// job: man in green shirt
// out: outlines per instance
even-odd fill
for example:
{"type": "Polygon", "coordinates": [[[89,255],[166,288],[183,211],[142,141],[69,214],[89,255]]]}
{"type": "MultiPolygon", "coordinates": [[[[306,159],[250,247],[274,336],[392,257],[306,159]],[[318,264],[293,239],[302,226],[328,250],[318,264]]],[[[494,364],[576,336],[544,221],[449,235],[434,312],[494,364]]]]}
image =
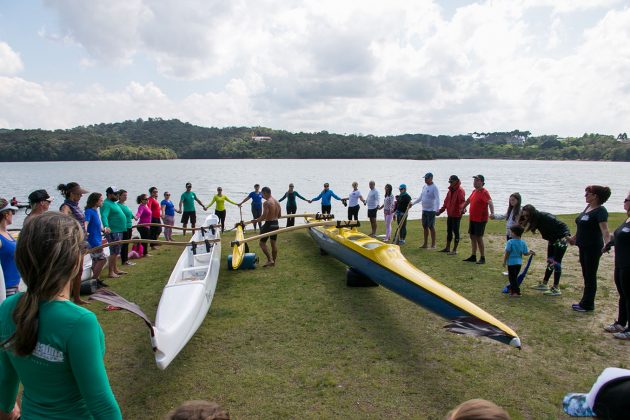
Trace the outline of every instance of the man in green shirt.
{"type": "MultiPolygon", "coordinates": [[[[108,242],[114,242],[121,241],[124,233],[127,229],[127,219],[121,207],[117,202],[119,197],[119,190],[115,187],[111,186],[106,189],[107,198],[104,202],[100,210],[103,228],[108,242]]],[[[117,259],[121,252],[121,245],[110,246],[110,255],[108,258],[108,269],[110,278],[117,278],[126,273],[117,268],[117,259]]]]}
{"type": "Polygon", "coordinates": [[[191,226],[194,230],[196,222],[196,218],[195,201],[201,205],[205,212],[206,208],[200,200],[199,200],[194,192],[192,192],[192,185],[189,181],[186,185],[186,190],[181,196],[179,203],[179,211],[182,215],[181,221],[183,226],[183,235],[187,234],[186,233],[186,229],[188,221],[191,221],[191,226]],[[182,212],[182,204],[183,206],[183,214],[182,212]]]}

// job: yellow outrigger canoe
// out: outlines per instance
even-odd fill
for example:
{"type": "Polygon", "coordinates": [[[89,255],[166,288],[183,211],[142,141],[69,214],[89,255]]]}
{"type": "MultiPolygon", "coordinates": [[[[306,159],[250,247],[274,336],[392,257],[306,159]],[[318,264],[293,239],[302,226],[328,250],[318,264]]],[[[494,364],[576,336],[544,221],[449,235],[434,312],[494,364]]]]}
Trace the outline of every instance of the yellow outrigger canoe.
{"type": "Polygon", "coordinates": [[[360,232],[356,228],[338,227],[310,227],[309,233],[322,250],[344,263],[360,274],[423,307],[450,321],[445,327],[451,332],[477,336],[484,336],[521,349],[520,339],[512,329],[462,296],[432,278],[409,262],[401,252],[398,245],[387,244],[360,232]]]}

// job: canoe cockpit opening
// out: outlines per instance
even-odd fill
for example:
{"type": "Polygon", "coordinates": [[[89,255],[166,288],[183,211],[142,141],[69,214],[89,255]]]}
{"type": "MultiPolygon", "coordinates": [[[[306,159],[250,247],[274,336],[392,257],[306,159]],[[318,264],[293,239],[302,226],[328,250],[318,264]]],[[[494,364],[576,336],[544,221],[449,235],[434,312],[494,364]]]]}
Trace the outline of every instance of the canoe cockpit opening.
{"type": "Polygon", "coordinates": [[[193,264],[191,265],[195,266],[207,264],[211,261],[212,253],[202,253],[204,254],[199,254],[193,255],[193,264]]]}
{"type": "Polygon", "coordinates": [[[362,246],[362,247],[370,250],[375,249],[384,245],[385,245],[384,243],[380,242],[368,242],[360,245],[362,246]]]}
{"type": "Polygon", "coordinates": [[[363,239],[366,237],[363,235],[350,235],[345,238],[352,241],[360,240],[358,239],[363,239]]]}
{"type": "Polygon", "coordinates": [[[205,267],[195,267],[185,268],[181,270],[181,276],[178,280],[178,282],[191,281],[199,280],[203,280],[206,276],[208,268],[204,266],[205,267]]]}

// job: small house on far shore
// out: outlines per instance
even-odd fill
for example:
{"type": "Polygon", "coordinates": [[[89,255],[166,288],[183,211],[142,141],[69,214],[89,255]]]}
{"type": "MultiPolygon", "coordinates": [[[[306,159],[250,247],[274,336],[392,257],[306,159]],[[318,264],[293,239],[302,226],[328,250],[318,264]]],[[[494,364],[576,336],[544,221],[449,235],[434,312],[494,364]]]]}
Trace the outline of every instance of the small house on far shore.
{"type": "Polygon", "coordinates": [[[267,142],[272,140],[272,138],[268,136],[253,136],[250,138],[254,141],[259,142],[267,142]]]}

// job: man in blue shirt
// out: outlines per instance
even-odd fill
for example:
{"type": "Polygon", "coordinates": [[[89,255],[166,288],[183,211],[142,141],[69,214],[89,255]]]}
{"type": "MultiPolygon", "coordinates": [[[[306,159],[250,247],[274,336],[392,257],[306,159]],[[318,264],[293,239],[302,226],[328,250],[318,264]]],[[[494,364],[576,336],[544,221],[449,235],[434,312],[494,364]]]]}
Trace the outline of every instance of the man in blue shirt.
{"type": "Polygon", "coordinates": [[[343,200],[335,194],[330,188],[329,190],[329,184],[325,182],[324,186],[324,190],[317,196],[308,201],[311,203],[314,201],[322,200],[321,204],[322,214],[330,214],[332,206],[331,203],[331,198],[334,198],[340,201],[343,200]]]}
{"type": "MultiPolygon", "coordinates": [[[[248,200],[252,200],[251,206],[251,210],[252,214],[254,220],[259,218],[262,213],[262,202],[263,196],[260,190],[260,185],[255,183],[254,187],[254,191],[250,192],[246,198],[239,203],[239,207],[248,200]]],[[[258,222],[253,222],[254,231],[256,230],[256,226],[261,227],[261,224],[258,222]]]]}

